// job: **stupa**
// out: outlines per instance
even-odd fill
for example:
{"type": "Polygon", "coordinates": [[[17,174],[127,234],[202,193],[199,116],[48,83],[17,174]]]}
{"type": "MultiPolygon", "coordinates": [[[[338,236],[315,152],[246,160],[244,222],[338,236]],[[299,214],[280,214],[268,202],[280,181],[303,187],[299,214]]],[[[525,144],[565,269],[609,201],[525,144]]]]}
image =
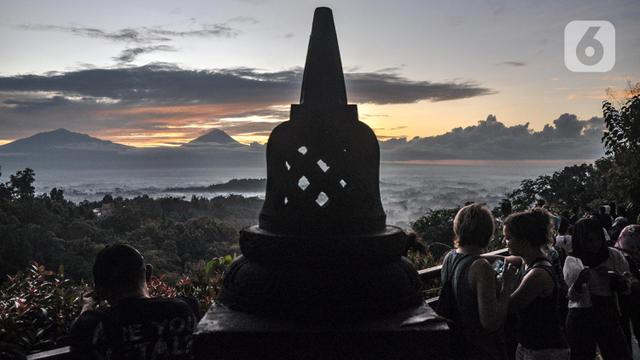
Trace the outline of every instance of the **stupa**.
{"type": "Polygon", "coordinates": [[[370,316],[381,315],[419,305],[421,301],[421,285],[416,271],[410,263],[402,258],[405,247],[405,235],[401,229],[387,225],[379,193],[379,146],[374,132],[358,118],[357,106],[348,104],[342,67],[332,12],[329,8],[318,8],[315,12],[303,78],[300,104],[291,105],[290,120],[282,123],[273,130],[267,144],[267,183],[265,201],[259,219],[259,224],[240,231],[240,245],[243,255],[232,264],[224,279],[221,302],[233,309],[259,314],[283,316],[298,319],[318,317],[328,319],[337,316],[370,316]]]}
{"type": "Polygon", "coordinates": [[[322,7],[315,10],[303,78],[300,104],[291,105],[290,118],[273,129],[267,144],[267,183],[265,201],[259,217],[259,224],[241,230],[239,242],[243,255],[235,260],[224,275],[221,297],[201,322],[197,331],[196,348],[200,354],[214,354],[222,358],[252,358],[287,358],[286,354],[314,358],[335,358],[337,353],[381,351],[365,340],[383,336],[391,347],[423,356],[424,342],[422,331],[447,331],[446,324],[401,328],[401,324],[413,317],[425,320],[434,314],[423,302],[420,279],[413,265],[404,258],[406,236],[400,228],[387,225],[379,190],[379,146],[374,132],[358,118],[357,106],[347,103],[346,89],[333,17],[331,9],[322,7]],[[345,331],[350,334],[340,346],[334,337],[345,331]],[[237,349],[249,346],[242,356],[237,349]],[[410,339],[423,343],[407,344],[410,339]],[[308,335],[315,339],[308,344],[308,335]]]}

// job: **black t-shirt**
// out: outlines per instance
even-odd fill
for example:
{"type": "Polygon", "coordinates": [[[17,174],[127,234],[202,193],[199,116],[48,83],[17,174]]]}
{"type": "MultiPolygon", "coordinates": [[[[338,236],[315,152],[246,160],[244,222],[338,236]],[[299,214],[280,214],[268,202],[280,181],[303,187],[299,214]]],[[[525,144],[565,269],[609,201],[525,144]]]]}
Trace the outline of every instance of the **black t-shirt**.
{"type": "Polygon", "coordinates": [[[132,298],[122,300],[114,307],[101,311],[88,311],[82,314],[73,325],[71,331],[71,350],[73,359],[120,359],[124,360],[171,359],[191,359],[190,348],[191,337],[198,320],[198,306],[196,300],[185,298],[132,298]]]}

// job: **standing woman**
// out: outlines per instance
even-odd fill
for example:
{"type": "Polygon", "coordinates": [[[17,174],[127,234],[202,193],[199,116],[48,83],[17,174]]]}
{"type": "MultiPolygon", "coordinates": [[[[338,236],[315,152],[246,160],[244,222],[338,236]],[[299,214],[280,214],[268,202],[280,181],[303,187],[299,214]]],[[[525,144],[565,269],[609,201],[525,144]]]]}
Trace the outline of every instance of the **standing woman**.
{"type": "Polygon", "coordinates": [[[631,346],[632,342],[632,334],[631,329],[633,329],[633,334],[636,340],[640,342],[640,225],[627,225],[621,232],[617,240],[616,248],[622,251],[629,265],[631,276],[631,289],[629,294],[621,296],[622,324],[626,337],[628,345],[631,346]]]}
{"type": "Polygon", "coordinates": [[[547,252],[552,243],[552,226],[551,219],[547,211],[543,209],[534,209],[529,211],[512,214],[504,222],[504,239],[511,254],[523,258],[526,270],[520,284],[511,296],[510,310],[515,312],[518,318],[516,334],[518,345],[516,352],[516,359],[521,360],[552,359],[569,359],[569,348],[562,330],[559,304],[560,290],[559,281],[547,256],[547,252]]]}
{"type": "Polygon", "coordinates": [[[624,275],[629,273],[629,265],[620,251],[607,246],[601,222],[594,218],[583,218],[576,223],[572,240],[573,252],[565,261],[564,276],[569,288],[569,310],[566,329],[571,352],[571,359],[594,359],[597,345],[604,359],[609,360],[631,359],[621,323],[621,315],[618,300],[619,293],[628,293],[629,281],[624,275]]]}
{"type": "Polygon", "coordinates": [[[443,289],[448,288],[451,292],[441,292],[439,308],[453,309],[453,319],[452,330],[455,356],[465,359],[492,359],[501,360],[506,358],[504,338],[501,329],[507,314],[509,297],[517,284],[515,267],[508,263],[503,273],[503,278],[501,286],[496,278],[496,273],[489,261],[481,256],[494,233],[494,219],[489,209],[481,204],[472,204],[461,208],[454,219],[455,249],[448,253],[443,261],[442,274],[443,289]]]}

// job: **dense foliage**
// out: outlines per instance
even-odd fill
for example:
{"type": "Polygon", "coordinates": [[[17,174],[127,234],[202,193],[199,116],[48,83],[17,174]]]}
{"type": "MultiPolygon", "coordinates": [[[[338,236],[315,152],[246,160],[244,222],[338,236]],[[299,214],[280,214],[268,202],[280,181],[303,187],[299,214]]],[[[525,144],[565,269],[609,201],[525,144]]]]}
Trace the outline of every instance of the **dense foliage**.
{"type": "MultiPolygon", "coordinates": [[[[30,267],[8,278],[0,287],[0,359],[20,358],[21,354],[66,344],[66,338],[73,322],[80,312],[83,294],[89,291],[89,286],[82,282],[76,283],[67,278],[62,267],[55,273],[34,262],[30,267]]],[[[219,295],[223,270],[231,263],[233,256],[229,255],[223,257],[215,258],[207,262],[201,262],[198,267],[187,275],[183,275],[173,283],[167,283],[163,275],[152,277],[149,286],[150,295],[167,297],[190,296],[199,300],[202,314],[219,295]]]]}
{"type": "Polygon", "coordinates": [[[10,176],[9,182],[0,185],[0,281],[25,268],[34,260],[52,270],[64,265],[68,277],[75,280],[90,279],[92,262],[98,250],[106,244],[118,241],[131,244],[140,250],[157,271],[170,279],[176,279],[180,274],[189,272],[199,261],[240,252],[237,243],[238,230],[242,227],[255,223],[263,200],[256,198],[245,198],[241,196],[218,197],[211,199],[192,197],[190,201],[174,198],[155,199],[145,196],[128,199],[116,198],[106,195],[102,201],[75,203],[65,200],[63,190],[53,188],[49,194],[35,195],[33,184],[35,177],[33,170],[26,169],[10,176]]]}

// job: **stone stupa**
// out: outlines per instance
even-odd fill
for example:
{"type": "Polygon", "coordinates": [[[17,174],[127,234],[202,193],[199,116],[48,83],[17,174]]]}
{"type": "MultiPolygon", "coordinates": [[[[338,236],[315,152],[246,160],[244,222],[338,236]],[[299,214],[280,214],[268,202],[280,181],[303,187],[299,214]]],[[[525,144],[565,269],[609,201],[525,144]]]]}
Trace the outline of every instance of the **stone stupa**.
{"type": "MultiPolygon", "coordinates": [[[[239,242],[243,255],[235,260],[224,275],[221,298],[199,325],[197,344],[200,353],[212,352],[223,358],[231,353],[241,358],[259,355],[265,358],[287,358],[286,354],[321,358],[337,346],[339,353],[375,351],[376,345],[357,342],[387,334],[388,346],[394,347],[394,337],[403,344],[404,350],[416,350],[406,341],[420,339],[426,328],[417,327],[401,329],[401,323],[412,317],[428,318],[434,314],[424,304],[419,276],[413,265],[405,258],[406,236],[400,228],[387,225],[379,191],[379,146],[374,132],[358,119],[357,106],[347,103],[346,89],[332,12],[329,8],[316,8],[303,77],[300,104],[291,105],[290,120],[282,123],[273,130],[267,144],[267,184],[265,200],[257,225],[241,230],[239,242]],[[261,347],[260,353],[240,355],[232,348],[243,345],[261,347]],[[347,329],[351,334],[341,346],[333,340],[336,333],[347,329]],[[315,336],[314,345],[304,345],[310,330],[315,336]],[[226,345],[211,345],[217,341],[224,341],[226,345]]],[[[446,330],[446,325],[438,322],[437,331],[446,330]]],[[[425,351],[413,351],[420,356],[425,351]]]]}
{"type": "Polygon", "coordinates": [[[240,245],[243,255],[232,264],[224,279],[221,302],[233,309],[258,314],[283,316],[300,320],[317,317],[328,319],[347,316],[377,316],[417,306],[421,301],[421,284],[413,265],[402,258],[405,248],[405,235],[400,228],[386,225],[379,190],[379,146],[374,132],[358,119],[357,106],[348,104],[342,67],[332,13],[329,8],[318,8],[315,12],[303,78],[300,104],[291,105],[290,119],[273,129],[267,144],[267,184],[265,200],[259,219],[259,225],[241,230],[240,245]]]}

